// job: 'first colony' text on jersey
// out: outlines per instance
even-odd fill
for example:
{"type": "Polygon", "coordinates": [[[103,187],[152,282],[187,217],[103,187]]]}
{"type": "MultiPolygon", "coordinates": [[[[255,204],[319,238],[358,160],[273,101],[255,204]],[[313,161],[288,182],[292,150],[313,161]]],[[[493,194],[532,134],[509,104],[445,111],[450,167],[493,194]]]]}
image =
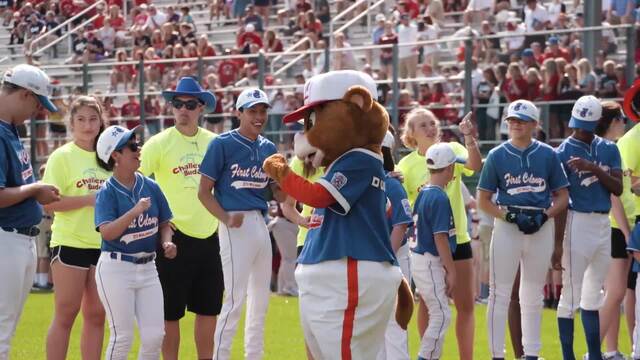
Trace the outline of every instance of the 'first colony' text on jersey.
{"type": "Polygon", "coordinates": [[[429,253],[435,256],[440,256],[436,248],[434,235],[440,233],[444,233],[448,235],[449,245],[452,254],[455,250],[457,245],[456,240],[456,232],[452,210],[449,199],[447,195],[442,188],[432,185],[427,185],[419,192],[413,210],[416,234],[410,245],[412,252],[420,254],[429,253]]]}
{"type": "Polygon", "coordinates": [[[97,229],[102,225],[116,220],[136,205],[140,199],[148,197],[151,203],[150,207],[140,215],[134,219],[125,232],[116,240],[108,241],[103,239],[101,251],[111,251],[129,254],[146,253],[155,253],[157,243],[159,226],[173,217],[166,199],[157,183],[139,173],[135,173],[136,180],[133,188],[129,189],[117,181],[114,177],[110,177],[106,182],[104,187],[97,193],[95,211],[95,225],[97,229]]]}
{"type": "Polygon", "coordinates": [[[533,139],[531,144],[524,150],[519,149],[507,141],[490,151],[485,162],[480,178],[478,189],[493,193],[497,192],[497,204],[504,206],[524,206],[545,209],[551,206],[551,192],[568,186],[569,184],[559,159],[552,147],[533,139]]]}
{"type": "Polygon", "coordinates": [[[271,181],[262,168],[263,161],[271,155],[277,152],[275,145],[269,140],[260,136],[254,141],[242,136],[237,129],[222,134],[211,141],[200,167],[201,174],[215,181],[214,192],[215,197],[225,211],[243,211],[256,210],[267,211],[267,204],[265,198],[265,190],[271,181]]]}
{"type": "Polygon", "coordinates": [[[569,188],[570,200],[569,207],[574,210],[580,212],[593,212],[608,213],[611,207],[610,193],[602,184],[596,175],[590,172],[576,172],[570,169],[567,162],[572,158],[582,158],[595,164],[605,171],[616,170],[621,170],[621,158],[618,149],[614,143],[599,137],[595,136],[590,145],[571,136],[564,140],[558,148],[557,152],[568,177],[571,186],[569,188]]]}
{"type": "Polygon", "coordinates": [[[337,201],[327,208],[315,209],[312,215],[306,240],[298,262],[302,264],[311,264],[348,257],[355,259],[380,262],[387,261],[395,264],[395,258],[390,243],[388,225],[386,214],[385,176],[381,156],[366,149],[354,149],[345,153],[333,162],[324,175],[317,183],[323,186],[337,201]]]}

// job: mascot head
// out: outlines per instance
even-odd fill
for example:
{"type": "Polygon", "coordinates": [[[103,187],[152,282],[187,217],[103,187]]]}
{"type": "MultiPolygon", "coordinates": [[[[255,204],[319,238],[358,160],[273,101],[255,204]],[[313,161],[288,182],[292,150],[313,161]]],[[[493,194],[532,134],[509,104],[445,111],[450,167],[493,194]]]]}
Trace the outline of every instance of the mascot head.
{"type": "Polygon", "coordinates": [[[637,80],[630,89],[628,89],[625,95],[623,103],[623,109],[626,116],[630,119],[635,122],[640,122],[640,80],[637,80]]]}
{"type": "Polygon", "coordinates": [[[365,148],[377,153],[381,153],[380,145],[390,124],[387,112],[377,101],[377,88],[373,79],[367,74],[351,70],[331,72],[314,76],[307,81],[304,88],[304,106],[284,117],[284,123],[304,120],[304,133],[296,135],[294,142],[294,149],[296,156],[316,167],[329,165],[341,155],[354,148],[365,148]]]}

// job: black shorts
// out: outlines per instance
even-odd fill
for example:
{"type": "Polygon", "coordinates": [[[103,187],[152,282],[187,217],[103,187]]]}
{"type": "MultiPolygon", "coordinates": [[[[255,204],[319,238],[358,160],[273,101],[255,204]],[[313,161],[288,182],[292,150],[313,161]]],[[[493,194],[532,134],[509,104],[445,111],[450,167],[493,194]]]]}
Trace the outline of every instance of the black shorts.
{"type": "Polygon", "coordinates": [[[88,269],[92,266],[96,266],[101,253],[101,249],[87,249],[65,246],[56,246],[51,248],[51,264],[57,260],[62,264],[70,267],[74,267],[84,269],[88,269]]]}
{"type": "Polygon", "coordinates": [[[635,291],[636,284],[637,278],[637,272],[634,272],[633,270],[633,266],[630,266],[627,281],[627,288],[635,291]]]}
{"type": "Polygon", "coordinates": [[[217,316],[221,311],[224,288],[224,281],[221,260],[219,252],[219,241],[217,232],[205,240],[188,236],[176,230],[172,240],[177,245],[177,256],[173,259],[164,258],[161,247],[157,251],[156,264],[163,292],[165,321],[175,321],[181,319],[185,314],[185,309],[198,315],[217,316]]]}
{"type": "Polygon", "coordinates": [[[66,134],[66,127],[64,124],[50,123],[49,122],[49,127],[50,131],[59,134],[66,134]]]}
{"type": "Polygon", "coordinates": [[[454,261],[460,261],[465,260],[472,259],[473,256],[472,251],[471,242],[467,242],[463,244],[457,244],[456,249],[452,255],[454,261]]]}
{"type": "Polygon", "coordinates": [[[627,246],[624,235],[620,229],[615,228],[611,228],[611,257],[615,259],[627,259],[629,255],[626,249],[627,246]]]}

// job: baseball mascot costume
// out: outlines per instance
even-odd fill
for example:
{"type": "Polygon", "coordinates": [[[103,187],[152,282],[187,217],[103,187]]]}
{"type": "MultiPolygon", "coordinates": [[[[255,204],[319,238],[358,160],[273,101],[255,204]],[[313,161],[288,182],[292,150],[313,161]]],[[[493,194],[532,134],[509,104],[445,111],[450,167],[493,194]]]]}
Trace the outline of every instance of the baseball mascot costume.
{"type": "Polygon", "coordinates": [[[306,341],[315,360],[330,359],[375,359],[383,342],[386,327],[394,308],[396,321],[405,330],[410,319],[413,305],[411,292],[399,269],[391,247],[386,217],[387,205],[381,144],[389,125],[388,114],[376,100],[376,86],[372,78],[363,73],[355,71],[336,71],[311,77],[304,86],[304,106],[283,118],[286,123],[304,119],[304,133],[295,137],[295,152],[298,157],[312,163],[314,167],[326,166],[325,175],[313,184],[291,171],[285,158],[279,154],[272,155],[264,161],[264,169],[268,175],[277,181],[284,192],[297,200],[314,208],[305,244],[298,260],[299,264],[295,274],[299,289],[299,299],[302,324],[306,341]]]}

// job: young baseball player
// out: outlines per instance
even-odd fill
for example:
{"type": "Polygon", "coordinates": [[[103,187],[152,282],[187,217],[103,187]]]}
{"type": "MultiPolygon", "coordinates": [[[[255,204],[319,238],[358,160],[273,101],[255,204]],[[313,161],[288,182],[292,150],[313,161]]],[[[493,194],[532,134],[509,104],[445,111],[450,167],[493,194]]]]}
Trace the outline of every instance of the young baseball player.
{"type": "Polygon", "coordinates": [[[99,165],[107,171],[113,171],[113,175],[98,192],[95,205],[95,226],[102,238],[101,252],[95,274],[99,297],[105,309],[109,323],[110,337],[105,355],[105,359],[127,359],[133,340],[135,319],[140,336],[140,345],[138,359],[152,360],[159,359],[164,335],[163,306],[162,290],[154,261],[156,254],[156,245],[159,241],[165,257],[172,258],[176,256],[177,248],[171,241],[172,230],[169,224],[172,215],[167,202],[157,183],[137,172],[140,165],[140,149],[134,131],[118,126],[109,126],[98,138],[96,150],[99,165]]]}
{"type": "MultiPolygon", "coordinates": [[[[636,273],[640,272],[640,227],[637,222],[633,231],[628,245],[626,249],[632,254],[633,258],[632,271],[636,273]]],[[[640,302],[636,301],[635,308],[635,326],[633,332],[633,339],[632,346],[633,344],[632,360],[640,360],[640,302]]],[[[640,287],[636,286],[635,292],[636,296],[636,299],[640,299],[640,287]]]]}
{"type": "Polygon", "coordinates": [[[603,302],[602,289],[611,260],[611,232],[609,214],[611,207],[611,195],[618,196],[622,194],[622,175],[620,154],[615,144],[597,136],[593,133],[602,113],[602,107],[599,100],[592,96],[583,96],[576,101],[573,107],[569,127],[574,131],[557,149],[558,156],[569,179],[569,193],[570,199],[568,212],[562,211],[558,217],[556,235],[562,243],[563,290],[560,299],[557,312],[559,332],[564,360],[575,360],[573,349],[574,322],[573,318],[576,310],[580,309],[590,360],[601,359],[599,317],[598,311],[603,302]]]}
{"type": "Polygon", "coordinates": [[[421,341],[418,359],[423,360],[441,359],[445,333],[450,323],[451,311],[447,302],[456,285],[456,272],[452,255],[456,247],[456,231],[453,214],[449,199],[444,189],[454,176],[455,162],[461,162],[448,144],[442,143],[431,146],[426,154],[426,161],[430,174],[430,180],[419,193],[414,205],[413,216],[416,232],[411,245],[411,258],[412,276],[417,288],[427,307],[429,315],[429,323],[421,341]]]}
{"type": "Polygon", "coordinates": [[[54,315],[47,337],[47,356],[49,360],[66,359],[71,331],[78,313],[82,310],[83,322],[82,321],[81,352],[85,358],[99,358],[103,347],[105,312],[98,296],[95,280],[95,270],[100,254],[100,235],[93,226],[95,199],[98,191],[111,174],[98,166],[95,149],[96,140],[105,127],[99,100],[91,96],[80,96],[70,106],[69,127],[74,140],[53,151],[48,160],[43,181],[54,185],[60,189],[61,200],[45,206],[45,210],[55,213],[52,229],[51,249],[52,253],[51,266],[55,287],[54,296],[55,306],[54,315]]]}
{"type": "Polygon", "coordinates": [[[199,192],[199,199],[208,211],[220,220],[220,252],[224,274],[225,298],[216,326],[215,337],[214,359],[223,360],[229,359],[232,341],[244,302],[247,297],[247,314],[245,322],[245,357],[251,359],[261,358],[263,353],[264,323],[270,292],[269,286],[272,256],[270,238],[263,216],[267,209],[266,189],[271,185],[276,190],[262,169],[262,163],[269,156],[277,152],[275,145],[260,134],[266,122],[269,102],[265,92],[252,88],[243,90],[236,102],[237,115],[240,120],[240,127],[218,136],[210,143],[200,167],[201,178],[199,192]]]}
{"type": "Polygon", "coordinates": [[[36,182],[29,154],[24,148],[20,140],[17,126],[21,125],[37,111],[43,107],[52,112],[56,112],[57,108],[49,100],[50,79],[42,70],[30,65],[18,65],[5,72],[0,88],[0,245],[2,249],[0,253],[0,360],[8,359],[11,341],[27,296],[32,285],[36,269],[35,237],[39,234],[36,226],[42,219],[42,211],[41,204],[45,205],[60,199],[58,190],[55,186],[36,182]]]}
{"type": "MultiPolygon", "coordinates": [[[[463,176],[470,176],[481,169],[482,159],[475,137],[475,133],[469,114],[460,124],[460,130],[465,140],[465,146],[455,142],[448,142],[458,157],[467,159],[466,164],[456,164],[454,178],[445,188],[450,200],[455,220],[458,245],[453,255],[455,267],[458,274],[458,286],[454,289],[453,297],[457,312],[456,323],[456,334],[460,360],[471,360],[473,356],[473,351],[475,324],[475,296],[472,253],[470,239],[467,229],[467,216],[461,189],[463,176]]],[[[415,108],[406,115],[406,124],[402,139],[405,146],[415,150],[406,156],[398,163],[397,168],[404,176],[404,186],[410,202],[414,202],[421,187],[428,182],[429,175],[424,157],[428,148],[441,141],[440,122],[431,111],[423,108],[415,108]]],[[[425,304],[420,300],[417,315],[417,323],[421,337],[427,326],[427,316],[425,304]]]]}
{"type": "Polygon", "coordinates": [[[478,204],[481,210],[496,218],[490,249],[490,291],[487,318],[489,345],[493,359],[505,359],[505,326],[512,287],[519,264],[521,275],[519,293],[522,322],[522,341],[526,360],[537,360],[541,346],[540,328],[543,300],[542,291],[552,255],[559,258],[559,249],[553,245],[553,221],[546,221],[557,215],[568,204],[567,179],[557,155],[552,148],[532,138],[539,120],[539,111],[530,101],[518,100],[509,105],[505,119],[508,123],[510,139],[490,151],[484,165],[478,187],[478,204]],[[497,193],[496,204],[491,201],[493,193],[497,193]]]}
{"type": "MultiPolygon", "coordinates": [[[[407,280],[411,279],[409,253],[409,245],[405,237],[407,228],[413,224],[411,207],[404,189],[400,180],[391,174],[395,167],[392,152],[395,145],[394,135],[388,131],[382,143],[383,164],[385,172],[385,194],[387,198],[387,219],[389,228],[391,245],[403,275],[407,280]]],[[[378,356],[378,360],[394,360],[409,359],[407,331],[399,326],[396,319],[392,317],[389,322],[385,334],[385,341],[378,356]]]]}
{"type": "Polygon", "coordinates": [[[174,91],[163,91],[163,96],[169,104],[176,120],[175,125],[150,138],[144,145],[141,152],[141,173],[148,176],[152,174],[165,195],[174,216],[171,223],[174,227],[173,241],[180,250],[175,259],[157,258],[156,263],[164,297],[165,333],[163,344],[163,359],[178,360],[180,340],[180,320],[185,314],[185,309],[195,313],[194,336],[198,359],[211,359],[213,354],[216,317],[221,311],[224,285],[217,230],[219,221],[207,211],[197,199],[200,178],[199,167],[208,146],[215,134],[198,126],[198,120],[202,114],[214,111],[217,99],[211,92],[203,90],[196,80],[190,77],[182,77],[174,91]]]}

